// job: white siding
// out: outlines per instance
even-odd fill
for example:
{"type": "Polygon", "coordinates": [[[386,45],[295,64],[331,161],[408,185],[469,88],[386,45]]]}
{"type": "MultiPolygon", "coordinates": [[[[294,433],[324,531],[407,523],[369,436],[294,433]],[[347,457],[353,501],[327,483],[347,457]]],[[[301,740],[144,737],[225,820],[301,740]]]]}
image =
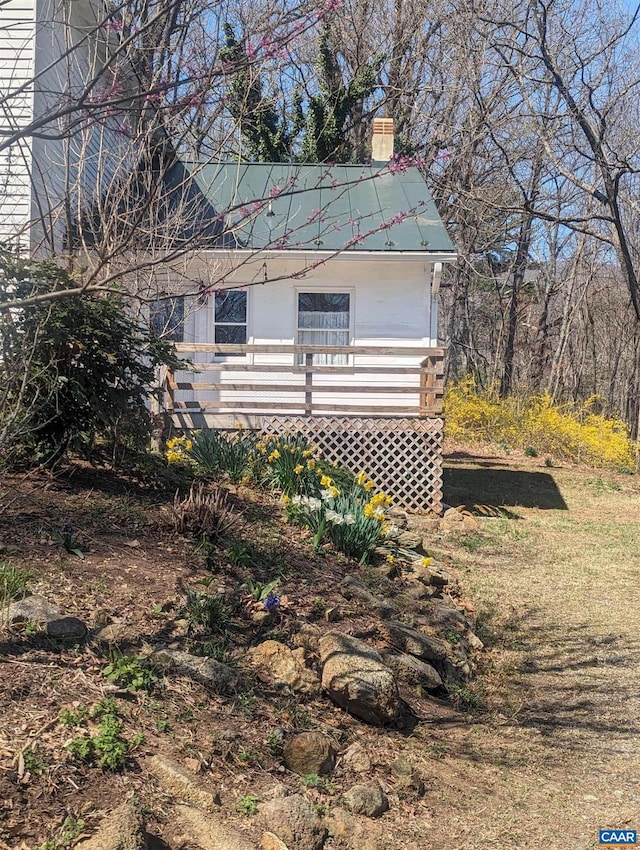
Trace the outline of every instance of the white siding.
{"type": "Polygon", "coordinates": [[[0,97],[5,97],[0,114],[0,146],[10,133],[25,128],[33,121],[38,122],[36,136],[26,136],[0,151],[0,240],[19,240],[32,251],[60,251],[69,215],[77,217],[78,211],[91,205],[113,179],[129,166],[132,147],[131,140],[119,130],[120,120],[115,118],[91,121],[79,109],[66,118],[60,115],[61,107],[76,104],[101,67],[105,49],[103,28],[95,28],[102,20],[104,4],[99,0],[9,0],[0,6],[0,97]]]}
{"type": "Polygon", "coordinates": [[[22,139],[9,143],[11,134],[18,132],[30,122],[32,113],[32,94],[28,85],[33,76],[34,58],[34,0],[7,0],[0,9],[0,124],[0,241],[27,244],[25,232],[30,215],[30,200],[31,148],[29,139],[22,139]]]}
{"type": "MultiPolygon", "coordinates": [[[[296,338],[297,292],[302,291],[332,291],[349,292],[351,297],[352,346],[395,347],[395,353],[384,356],[358,354],[350,356],[349,366],[372,366],[371,373],[350,373],[347,365],[343,373],[319,374],[314,376],[313,403],[324,405],[345,405],[357,403],[369,406],[419,407],[418,375],[390,375],[377,373],[376,366],[418,366],[427,354],[402,356],[401,348],[437,348],[437,339],[430,337],[436,321],[431,314],[433,303],[431,296],[431,262],[399,258],[395,261],[353,260],[343,256],[332,260],[311,272],[302,280],[286,280],[248,287],[248,342],[258,345],[275,344],[295,344],[296,338]],[[407,392],[381,393],[349,393],[349,386],[390,386],[407,387],[407,392]],[[344,386],[345,392],[322,393],[321,386],[344,386]]],[[[198,374],[178,373],[178,381],[212,382],[220,377],[221,383],[283,384],[304,387],[304,375],[294,374],[288,369],[295,363],[293,354],[249,354],[248,363],[282,365],[282,372],[202,372],[198,374]]],[[[213,296],[204,307],[187,315],[184,342],[213,342],[213,296]]],[[[268,401],[274,398],[269,392],[227,392],[223,391],[181,392],[180,399],[186,401],[268,401]]],[[[243,285],[253,278],[246,268],[225,279],[225,285],[243,285]]],[[[277,402],[303,403],[304,394],[278,394],[277,402]]],[[[286,263],[268,261],[270,275],[274,276],[288,268],[286,263]]],[[[190,357],[195,364],[213,362],[213,355],[197,353],[190,357]]]]}

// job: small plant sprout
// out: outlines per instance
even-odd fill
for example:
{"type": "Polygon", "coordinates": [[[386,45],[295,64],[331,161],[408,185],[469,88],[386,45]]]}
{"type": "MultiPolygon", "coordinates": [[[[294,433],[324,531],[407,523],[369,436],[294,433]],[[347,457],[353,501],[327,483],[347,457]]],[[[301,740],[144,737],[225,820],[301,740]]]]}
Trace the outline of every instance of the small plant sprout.
{"type": "Polygon", "coordinates": [[[65,521],[60,529],[52,529],[51,534],[51,539],[61,544],[68,553],[73,554],[80,559],[84,559],[85,555],[82,549],[79,537],[76,529],[69,520],[65,521]]]}
{"type": "Polygon", "coordinates": [[[247,816],[252,816],[258,813],[258,805],[260,802],[260,798],[254,795],[247,794],[241,797],[236,800],[235,807],[236,811],[247,816]]]}

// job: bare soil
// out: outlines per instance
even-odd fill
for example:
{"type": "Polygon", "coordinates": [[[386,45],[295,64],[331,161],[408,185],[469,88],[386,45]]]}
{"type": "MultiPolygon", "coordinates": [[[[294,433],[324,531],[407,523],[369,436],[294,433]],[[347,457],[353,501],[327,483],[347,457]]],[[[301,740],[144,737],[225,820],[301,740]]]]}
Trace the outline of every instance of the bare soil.
{"type": "MultiPolygon", "coordinates": [[[[272,743],[278,730],[317,729],[329,733],[342,749],[358,740],[372,757],[374,775],[391,794],[392,809],[370,828],[385,850],[419,847],[436,850],[596,848],[600,827],[640,828],[639,674],[640,648],[640,484],[637,477],[576,467],[549,468],[537,459],[474,454],[456,451],[446,459],[445,498],[452,505],[464,504],[480,518],[480,531],[462,536],[431,533],[429,551],[455,568],[462,578],[464,595],[478,607],[477,631],[485,644],[476,681],[453,704],[423,699],[418,722],[401,729],[377,729],[358,722],[323,698],[293,697],[274,690],[267,675],[252,674],[241,663],[247,646],[271,637],[290,643],[302,620],[323,624],[322,612],[338,600],[337,582],[357,566],[329,553],[314,555],[298,529],[283,524],[279,505],[264,493],[233,487],[231,497],[242,517],[232,544],[208,554],[172,532],[165,507],[173,495],[138,487],[116,476],[77,467],[61,477],[5,480],[0,538],[7,548],[2,557],[33,572],[35,589],[93,628],[110,621],[127,627],[131,642],[119,649],[134,655],[175,639],[187,587],[225,593],[231,612],[226,659],[238,664],[242,681],[235,695],[216,696],[190,680],[166,677],[149,691],[125,692],[103,677],[110,652],[91,640],[65,646],[30,630],[0,629],[0,847],[61,850],[93,832],[101,814],[124,799],[135,799],[158,847],[184,847],[172,816],[173,799],[149,776],[148,757],[163,753],[221,796],[221,816],[258,843],[261,832],[256,818],[236,813],[236,802],[247,794],[265,798],[278,783],[306,795],[327,812],[338,805],[340,795],[358,779],[339,765],[327,788],[310,788],[284,769],[272,743]],[[113,774],[77,762],[65,748],[74,731],[58,722],[61,708],[90,708],[107,695],[116,699],[127,737],[143,733],[124,772],[113,774]],[[251,580],[265,583],[280,576],[284,608],[271,621],[255,624],[256,607],[243,584],[251,580]],[[399,754],[410,759],[428,787],[423,798],[395,794],[390,765],[399,754]],[[55,531],[69,521],[76,528],[84,559],[69,553],[55,540],[55,531]],[[65,817],[84,822],[83,831],[69,841],[62,835],[65,817]]],[[[350,624],[366,632],[368,611],[346,606],[350,624]]]]}

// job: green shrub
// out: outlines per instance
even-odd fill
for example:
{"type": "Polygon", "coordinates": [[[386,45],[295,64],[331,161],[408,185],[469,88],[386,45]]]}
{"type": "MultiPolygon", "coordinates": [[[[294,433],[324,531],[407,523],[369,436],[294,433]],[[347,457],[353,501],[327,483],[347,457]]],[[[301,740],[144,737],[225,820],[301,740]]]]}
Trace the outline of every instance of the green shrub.
{"type": "Polygon", "coordinates": [[[194,433],[187,454],[199,471],[212,475],[223,473],[227,474],[232,482],[240,482],[247,473],[250,459],[255,449],[257,439],[253,432],[239,430],[233,433],[212,429],[207,429],[194,433]]]}
{"type": "Polygon", "coordinates": [[[0,363],[2,452],[6,462],[55,464],[68,450],[79,451],[91,459],[100,451],[114,461],[121,461],[130,450],[145,447],[153,428],[147,405],[149,392],[154,383],[155,369],[159,364],[178,365],[171,345],[156,338],[132,319],[122,298],[114,295],[65,294],[78,289],[79,281],[53,263],[24,260],[0,250],[0,300],[21,302],[21,308],[0,313],[2,344],[0,363]]]}
{"type": "Polygon", "coordinates": [[[136,734],[130,741],[122,735],[122,722],[115,714],[109,713],[103,716],[93,735],[85,734],[80,734],[76,736],[68,743],[67,748],[75,758],[113,772],[124,769],[129,753],[143,742],[142,734],[136,734]]]}
{"type": "Polygon", "coordinates": [[[321,487],[319,479],[320,470],[318,466],[317,452],[302,434],[285,434],[280,436],[270,435],[257,443],[257,451],[261,453],[266,460],[265,473],[267,481],[271,487],[278,490],[287,498],[297,495],[313,496],[318,494],[321,487]]]}

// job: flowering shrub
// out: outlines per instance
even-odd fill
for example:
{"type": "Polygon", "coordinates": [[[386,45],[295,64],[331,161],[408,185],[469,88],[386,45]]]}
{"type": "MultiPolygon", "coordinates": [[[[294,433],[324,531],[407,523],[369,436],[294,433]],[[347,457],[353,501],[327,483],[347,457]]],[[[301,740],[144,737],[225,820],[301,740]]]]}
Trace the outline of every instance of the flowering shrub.
{"type": "Polygon", "coordinates": [[[317,550],[326,537],[336,549],[351,558],[356,558],[362,563],[366,563],[377,545],[386,536],[387,522],[386,508],[391,504],[391,498],[383,493],[377,493],[369,498],[373,484],[362,478],[349,492],[341,494],[331,478],[325,475],[321,479],[322,488],[318,497],[297,495],[286,501],[289,518],[313,531],[313,547],[317,550]],[[371,486],[365,489],[364,483],[371,486]]]}
{"type": "Polygon", "coordinates": [[[450,385],[445,396],[445,426],[447,437],[458,441],[504,443],[508,446],[524,451],[529,448],[540,454],[548,453],[571,461],[632,468],[634,464],[635,444],[628,436],[628,429],[623,421],[594,412],[597,397],[592,397],[581,404],[556,405],[548,393],[524,398],[511,397],[501,400],[493,390],[479,391],[471,376],[450,385]]]}
{"type": "Polygon", "coordinates": [[[289,498],[295,494],[317,495],[320,489],[317,465],[317,452],[301,434],[285,434],[280,436],[269,435],[258,442],[256,447],[266,460],[266,477],[272,487],[280,490],[284,496],[289,498]]]}

